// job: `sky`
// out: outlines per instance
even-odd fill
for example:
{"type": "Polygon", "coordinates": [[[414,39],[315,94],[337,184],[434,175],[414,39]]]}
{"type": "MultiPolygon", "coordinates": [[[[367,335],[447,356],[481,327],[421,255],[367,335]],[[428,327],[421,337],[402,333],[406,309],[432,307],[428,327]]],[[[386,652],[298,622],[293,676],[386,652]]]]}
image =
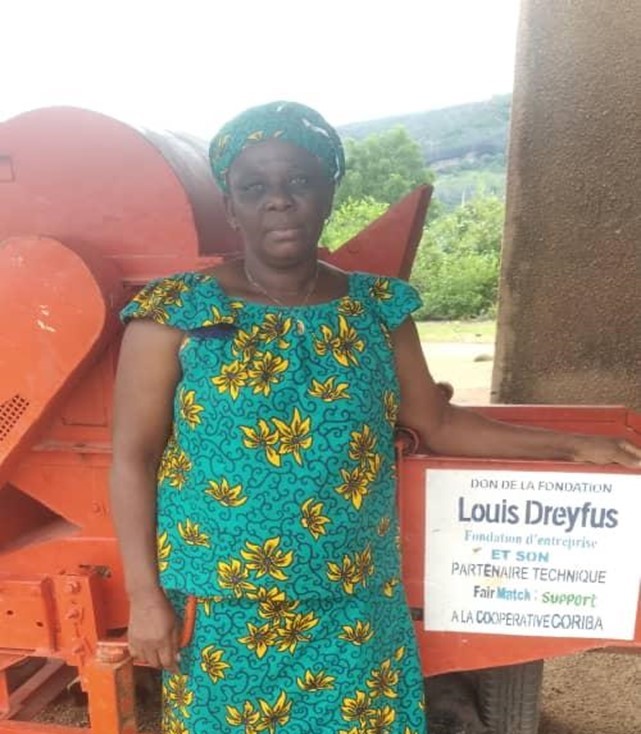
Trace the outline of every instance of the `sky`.
{"type": "Polygon", "coordinates": [[[179,130],[210,138],[220,125],[246,107],[275,99],[294,99],[316,108],[334,125],[438,108],[484,99],[511,91],[519,0],[122,0],[0,0],[0,120],[30,109],[54,105],[74,105],[106,113],[127,122],[156,129],[179,130]]]}

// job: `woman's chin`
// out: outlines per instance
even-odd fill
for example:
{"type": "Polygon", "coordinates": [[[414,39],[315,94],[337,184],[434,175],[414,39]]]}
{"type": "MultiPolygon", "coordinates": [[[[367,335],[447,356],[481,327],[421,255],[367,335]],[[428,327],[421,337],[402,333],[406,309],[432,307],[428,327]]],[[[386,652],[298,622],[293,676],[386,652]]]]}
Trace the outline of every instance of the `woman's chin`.
{"type": "Polygon", "coordinates": [[[292,264],[312,259],[316,257],[317,246],[298,237],[286,238],[282,237],[280,238],[266,241],[264,251],[274,263],[285,264],[292,264]]]}

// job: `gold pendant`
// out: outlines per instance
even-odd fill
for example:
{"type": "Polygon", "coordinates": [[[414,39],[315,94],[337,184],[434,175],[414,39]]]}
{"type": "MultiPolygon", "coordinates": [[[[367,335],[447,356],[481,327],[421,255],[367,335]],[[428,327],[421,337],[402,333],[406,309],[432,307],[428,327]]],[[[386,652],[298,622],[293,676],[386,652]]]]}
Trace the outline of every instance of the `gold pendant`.
{"type": "Polygon", "coordinates": [[[304,334],[305,332],[305,324],[300,320],[296,320],[296,332],[300,335],[304,334]]]}

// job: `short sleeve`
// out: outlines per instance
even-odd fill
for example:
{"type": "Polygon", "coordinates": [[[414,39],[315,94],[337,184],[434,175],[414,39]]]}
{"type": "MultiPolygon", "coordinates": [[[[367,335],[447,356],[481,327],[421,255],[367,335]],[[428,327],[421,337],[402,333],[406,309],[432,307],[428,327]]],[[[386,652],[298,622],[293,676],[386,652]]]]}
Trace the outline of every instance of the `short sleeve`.
{"type": "Polygon", "coordinates": [[[191,291],[193,286],[186,275],[177,275],[157,279],[145,285],[120,313],[120,320],[126,324],[134,319],[149,319],[161,324],[181,329],[189,328],[189,322],[191,321],[189,304],[191,291]]]}
{"type": "Polygon", "coordinates": [[[422,306],[422,301],[416,289],[405,281],[396,278],[380,277],[372,276],[368,285],[368,294],[373,301],[382,323],[391,331],[398,327],[415,311],[422,306]]]}

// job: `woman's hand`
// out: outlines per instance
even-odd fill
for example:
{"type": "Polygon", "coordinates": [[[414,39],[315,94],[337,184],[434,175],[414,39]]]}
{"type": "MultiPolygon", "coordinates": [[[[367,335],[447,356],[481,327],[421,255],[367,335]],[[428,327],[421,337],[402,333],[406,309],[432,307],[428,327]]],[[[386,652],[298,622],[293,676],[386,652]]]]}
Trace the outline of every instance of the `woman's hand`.
{"type": "Polygon", "coordinates": [[[576,436],[576,447],[573,459],[577,462],[590,463],[602,465],[609,464],[619,464],[631,468],[641,469],[641,449],[625,439],[599,436],[586,436],[576,436]]]}
{"type": "Polygon", "coordinates": [[[412,320],[408,319],[392,333],[397,375],[400,383],[401,401],[397,421],[399,425],[412,430],[420,437],[421,445],[431,452],[447,456],[462,456],[480,458],[498,458],[523,460],[571,461],[598,464],[617,464],[637,470],[641,469],[641,449],[624,439],[599,436],[579,435],[511,424],[489,419],[448,402],[450,390],[446,384],[439,385],[434,382],[425,362],[417,330],[412,320]]]}
{"type": "Polygon", "coordinates": [[[181,623],[173,608],[162,589],[158,588],[132,595],[130,599],[130,616],[128,632],[128,643],[131,654],[137,661],[175,673],[179,672],[178,657],[181,623]]]}

